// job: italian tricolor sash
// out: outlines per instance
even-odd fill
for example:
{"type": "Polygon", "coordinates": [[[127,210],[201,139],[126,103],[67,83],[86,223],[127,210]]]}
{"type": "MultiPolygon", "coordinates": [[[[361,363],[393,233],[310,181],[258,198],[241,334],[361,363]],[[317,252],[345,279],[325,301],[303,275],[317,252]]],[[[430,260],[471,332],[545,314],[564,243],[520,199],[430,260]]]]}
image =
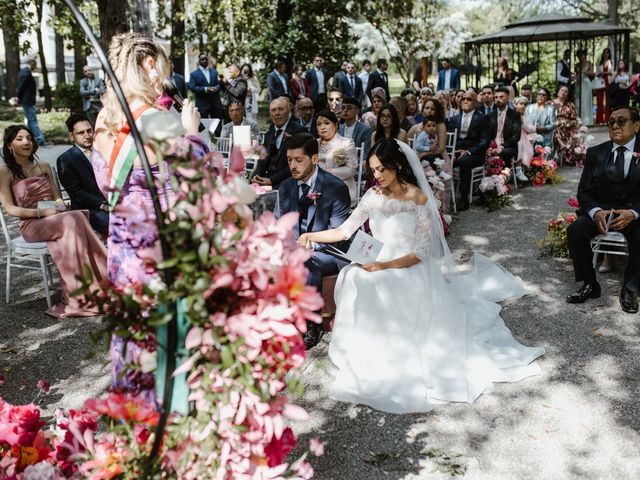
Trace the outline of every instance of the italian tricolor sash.
{"type": "MultiPolygon", "coordinates": [[[[138,154],[131,132],[130,125],[126,122],[119,132],[112,152],[109,164],[109,187],[108,198],[109,210],[113,211],[119,198],[121,189],[124,184],[138,154]]],[[[131,112],[136,123],[143,116],[158,110],[146,104],[131,112]]]]}

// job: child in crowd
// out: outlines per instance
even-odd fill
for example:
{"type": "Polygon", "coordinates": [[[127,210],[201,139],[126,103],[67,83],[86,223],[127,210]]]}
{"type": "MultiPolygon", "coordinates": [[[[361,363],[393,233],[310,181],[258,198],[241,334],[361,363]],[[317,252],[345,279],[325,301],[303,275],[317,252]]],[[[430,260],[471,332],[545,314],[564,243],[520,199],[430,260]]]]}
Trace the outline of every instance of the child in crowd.
{"type": "MultiPolygon", "coordinates": [[[[437,121],[435,117],[431,115],[423,117],[423,130],[416,139],[414,148],[425,167],[429,165],[435,170],[437,157],[431,154],[432,146],[438,142],[437,131],[437,121]]],[[[449,174],[440,169],[439,176],[445,181],[451,178],[449,174]]]]}

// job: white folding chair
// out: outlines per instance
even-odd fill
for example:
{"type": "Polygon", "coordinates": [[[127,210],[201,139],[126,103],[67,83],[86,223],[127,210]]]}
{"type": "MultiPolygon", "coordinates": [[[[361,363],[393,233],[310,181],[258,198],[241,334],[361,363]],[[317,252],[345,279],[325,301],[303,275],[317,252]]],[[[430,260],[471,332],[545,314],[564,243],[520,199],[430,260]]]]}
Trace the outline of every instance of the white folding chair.
{"type": "Polygon", "coordinates": [[[592,260],[594,268],[596,267],[598,255],[601,253],[606,254],[628,256],[627,243],[626,239],[622,233],[613,231],[615,232],[608,232],[603,235],[601,234],[594,237],[590,242],[593,255],[593,260],[592,260]]]}
{"type": "Polygon", "coordinates": [[[228,158],[231,151],[232,141],[231,137],[214,137],[213,142],[212,140],[213,145],[212,146],[220,152],[224,158],[228,158]]]}
{"type": "MultiPolygon", "coordinates": [[[[455,130],[451,132],[447,132],[447,136],[445,150],[452,162],[453,163],[454,156],[458,130],[454,129],[455,130]]],[[[449,181],[449,189],[451,192],[451,199],[454,213],[457,213],[456,192],[454,177],[452,172],[452,177],[449,181]]]]}
{"type": "Polygon", "coordinates": [[[412,138],[408,139],[407,143],[409,147],[415,150],[415,142],[417,137],[415,134],[412,138]]]}
{"type": "Polygon", "coordinates": [[[6,262],[6,288],[5,297],[7,305],[10,301],[11,277],[11,271],[12,267],[30,270],[40,270],[42,274],[44,289],[48,307],[51,307],[50,289],[53,286],[51,268],[52,261],[47,246],[46,242],[38,242],[30,243],[25,241],[22,236],[11,238],[2,207],[0,207],[0,221],[5,239],[7,251],[6,262]]]}
{"type": "Polygon", "coordinates": [[[52,165],[51,166],[51,167],[54,179],[55,182],[59,192],[60,192],[62,200],[66,202],[70,200],[70,198],[67,192],[62,186],[60,182],[56,167],[52,165]]]}
{"type": "Polygon", "coordinates": [[[358,160],[357,182],[356,203],[358,203],[363,193],[364,184],[363,180],[364,156],[364,150],[362,146],[360,147],[356,147],[357,156],[358,160]]]}

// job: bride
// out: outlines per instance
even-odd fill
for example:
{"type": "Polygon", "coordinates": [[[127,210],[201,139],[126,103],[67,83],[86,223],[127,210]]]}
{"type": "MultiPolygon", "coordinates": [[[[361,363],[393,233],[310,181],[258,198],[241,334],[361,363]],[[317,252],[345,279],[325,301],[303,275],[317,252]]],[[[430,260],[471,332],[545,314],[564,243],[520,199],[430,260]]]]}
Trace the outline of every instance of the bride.
{"type": "Polygon", "coordinates": [[[377,409],[394,413],[422,412],[431,410],[434,404],[450,402],[471,402],[484,392],[492,389],[493,382],[513,382],[540,373],[539,367],[531,362],[544,353],[544,349],[524,346],[515,341],[499,315],[501,308],[496,302],[509,298],[518,298],[526,293],[521,280],[484,256],[476,254],[464,272],[454,261],[445,239],[435,200],[416,154],[405,144],[392,139],[382,139],[373,146],[367,163],[379,186],[368,191],[347,221],[337,229],[302,234],[298,243],[308,248],[314,243],[332,243],[348,239],[368,219],[374,237],[383,242],[384,246],[375,262],[360,266],[353,264],[341,270],[335,289],[336,310],[335,325],[329,349],[330,358],[337,368],[330,394],[336,400],[365,404],[377,409]]]}

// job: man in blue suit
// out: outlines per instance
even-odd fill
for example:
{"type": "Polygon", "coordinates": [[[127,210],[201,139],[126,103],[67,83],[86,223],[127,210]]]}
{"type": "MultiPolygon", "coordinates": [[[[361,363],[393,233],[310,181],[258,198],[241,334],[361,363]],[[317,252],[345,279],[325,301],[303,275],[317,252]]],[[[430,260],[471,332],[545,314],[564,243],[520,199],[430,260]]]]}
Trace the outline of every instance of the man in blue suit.
{"type": "Polygon", "coordinates": [[[462,97],[462,112],[450,119],[448,127],[450,131],[457,130],[458,134],[455,149],[454,166],[460,167],[460,185],[461,199],[457,206],[458,211],[469,209],[469,203],[468,194],[471,184],[472,169],[483,165],[486,152],[490,144],[489,129],[485,116],[476,110],[477,94],[471,90],[467,90],[462,97]]]}
{"type": "Polygon", "coordinates": [[[360,112],[360,102],[354,98],[350,97],[344,97],[343,102],[342,119],[345,121],[339,125],[339,135],[350,138],[354,141],[356,148],[361,147],[364,151],[364,158],[367,158],[371,145],[372,129],[367,125],[357,120],[360,112]]]}
{"type": "Polygon", "coordinates": [[[219,82],[218,72],[213,68],[208,67],[209,60],[207,54],[201,53],[199,56],[199,67],[190,73],[189,88],[194,93],[196,106],[202,118],[223,118],[224,114],[220,96],[221,86],[219,82]]]}
{"type": "Polygon", "coordinates": [[[60,182],[69,195],[72,210],[88,210],[90,223],[94,230],[104,235],[108,234],[109,218],[106,200],[97,185],[92,165],[90,159],[93,142],[93,130],[86,114],[72,114],[66,121],[70,139],[74,142],[74,146],[59,156],[57,160],[57,169],[60,182]]]}
{"type": "Polygon", "coordinates": [[[280,60],[275,63],[275,69],[267,75],[267,83],[269,95],[269,100],[270,102],[282,96],[290,97],[288,77],[286,73],[286,62],[280,60]]]}
{"type": "Polygon", "coordinates": [[[329,73],[323,66],[324,62],[322,57],[317,54],[314,58],[314,66],[306,72],[306,78],[309,82],[311,90],[311,99],[314,105],[315,110],[319,111],[327,108],[327,84],[330,78],[329,73]]]}
{"type": "Polygon", "coordinates": [[[352,62],[347,62],[346,74],[341,77],[337,86],[340,89],[344,96],[352,97],[361,102],[364,100],[364,92],[361,79],[356,75],[355,68],[355,64],[352,62]]]}
{"type": "Polygon", "coordinates": [[[450,59],[447,58],[442,61],[442,70],[439,71],[439,76],[437,90],[442,90],[446,91],[453,90],[460,90],[460,78],[459,71],[452,67],[450,59]]]}
{"type": "MultiPolygon", "coordinates": [[[[351,203],[348,189],[342,180],[318,167],[318,141],[309,133],[300,133],[287,138],[285,147],[291,176],[279,186],[279,215],[294,212],[300,213],[295,230],[296,239],[303,233],[320,231],[336,228],[347,220],[351,203]]],[[[325,253],[316,250],[313,255],[306,263],[309,273],[307,284],[315,286],[320,292],[322,287],[322,277],[337,274],[347,263],[325,253]]],[[[317,344],[322,333],[320,325],[309,322],[304,339],[307,350],[317,344]]],[[[345,244],[337,247],[344,248],[345,244]]]]}

